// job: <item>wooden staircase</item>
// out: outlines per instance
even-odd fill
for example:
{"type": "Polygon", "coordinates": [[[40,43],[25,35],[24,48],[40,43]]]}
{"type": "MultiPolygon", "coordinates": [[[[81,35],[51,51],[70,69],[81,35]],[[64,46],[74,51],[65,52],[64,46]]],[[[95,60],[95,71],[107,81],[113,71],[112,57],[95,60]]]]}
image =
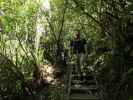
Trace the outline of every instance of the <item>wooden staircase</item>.
{"type": "Polygon", "coordinates": [[[76,67],[72,66],[70,72],[69,81],[68,92],[67,96],[67,100],[102,100],[99,93],[100,93],[98,85],[94,74],[91,72],[90,73],[86,75],[82,75],[82,76],[77,74],[75,70],[75,68],[76,67]]]}

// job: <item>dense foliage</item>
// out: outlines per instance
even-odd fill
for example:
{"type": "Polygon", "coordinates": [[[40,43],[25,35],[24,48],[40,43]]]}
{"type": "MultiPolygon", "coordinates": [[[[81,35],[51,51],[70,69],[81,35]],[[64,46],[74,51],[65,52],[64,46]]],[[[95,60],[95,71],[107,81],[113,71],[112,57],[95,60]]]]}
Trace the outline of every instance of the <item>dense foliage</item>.
{"type": "Polygon", "coordinates": [[[133,1],[131,0],[0,0],[0,97],[5,98],[9,96],[13,96],[36,95],[42,95],[46,96],[47,100],[63,100],[64,92],[62,95],[58,95],[65,89],[65,85],[67,84],[67,80],[63,79],[67,77],[67,73],[64,74],[65,70],[67,70],[67,65],[71,60],[70,41],[73,37],[75,30],[80,30],[82,34],[82,37],[86,37],[88,50],[87,54],[85,70],[92,70],[96,72],[98,82],[103,92],[103,96],[105,100],[128,100],[132,99],[133,93],[133,88],[132,84],[133,80],[133,70],[132,66],[133,58],[133,49],[132,51],[133,41],[133,1]],[[42,79],[41,69],[47,65],[51,66],[54,70],[54,81],[47,82],[45,74],[42,79]]]}

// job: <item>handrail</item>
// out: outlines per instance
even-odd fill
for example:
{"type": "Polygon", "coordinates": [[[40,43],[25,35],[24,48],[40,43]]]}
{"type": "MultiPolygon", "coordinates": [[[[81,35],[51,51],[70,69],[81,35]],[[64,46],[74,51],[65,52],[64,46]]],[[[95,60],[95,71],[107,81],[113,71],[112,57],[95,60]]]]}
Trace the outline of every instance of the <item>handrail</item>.
{"type": "Polygon", "coordinates": [[[68,66],[68,70],[69,74],[68,72],[69,76],[68,82],[67,95],[66,99],[67,98],[66,100],[69,100],[70,96],[69,98],[70,94],[70,89],[71,85],[72,73],[72,67],[73,67],[71,63],[69,67],[68,66]]]}

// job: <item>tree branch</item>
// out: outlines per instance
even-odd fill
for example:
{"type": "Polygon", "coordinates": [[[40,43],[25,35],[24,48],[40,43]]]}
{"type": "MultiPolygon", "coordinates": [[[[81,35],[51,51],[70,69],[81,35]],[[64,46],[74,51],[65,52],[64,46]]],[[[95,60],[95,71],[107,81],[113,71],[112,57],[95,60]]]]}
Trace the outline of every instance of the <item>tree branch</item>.
{"type": "Polygon", "coordinates": [[[57,41],[57,40],[53,26],[47,17],[46,18],[46,19],[48,23],[51,30],[53,37],[54,35],[54,40],[57,41]]]}
{"type": "Polygon", "coordinates": [[[65,20],[65,15],[67,8],[67,4],[68,4],[67,0],[65,2],[65,6],[63,12],[62,18],[61,25],[59,32],[58,41],[60,41],[60,39],[62,32],[65,20]]]}
{"type": "Polygon", "coordinates": [[[101,23],[93,17],[93,16],[86,12],[85,11],[83,6],[79,4],[77,0],[73,0],[76,5],[82,10],[85,15],[89,17],[94,21],[99,24],[101,23]]]}

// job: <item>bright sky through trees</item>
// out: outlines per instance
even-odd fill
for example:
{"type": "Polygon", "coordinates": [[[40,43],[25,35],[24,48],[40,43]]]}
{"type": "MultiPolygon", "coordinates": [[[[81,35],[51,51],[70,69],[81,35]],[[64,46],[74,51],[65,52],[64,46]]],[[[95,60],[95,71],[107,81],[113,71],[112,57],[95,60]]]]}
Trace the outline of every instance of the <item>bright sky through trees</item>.
{"type": "Polygon", "coordinates": [[[48,11],[46,10],[50,10],[50,4],[49,0],[43,0],[42,9],[48,11]]]}
{"type": "MultiPolygon", "coordinates": [[[[40,42],[40,38],[43,34],[44,32],[45,34],[45,28],[43,27],[43,23],[42,22],[44,21],[41,21],[45,19],[44,18],[43,16],[39,16],[38,19],[36,29],[36,33],[37,31],[35,41],[36,41],[35,44],[36,49],[38,50],[40,42]]],[[[49,0],[43,0],[42,2],[41,9],[44,11],[50,11],[50,4],[49,0]]]]}

